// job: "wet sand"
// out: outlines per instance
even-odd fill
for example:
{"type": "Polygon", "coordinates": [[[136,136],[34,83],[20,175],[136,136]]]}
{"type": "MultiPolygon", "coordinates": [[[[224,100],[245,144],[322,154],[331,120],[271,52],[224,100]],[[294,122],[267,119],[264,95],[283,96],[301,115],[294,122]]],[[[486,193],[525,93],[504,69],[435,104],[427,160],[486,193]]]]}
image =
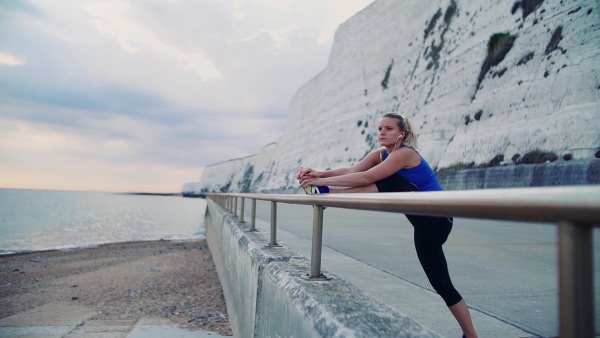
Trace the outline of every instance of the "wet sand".
{"type": "Polygon", "coordinates": [[[0,257],[0,319],[50,303],[58,301],[87,306],[98,312],[90,319],[107,320],[138,320],[143,317],[163,317],[187,330],[202,330],[215,331],[222,335],[231,335],[223,293],[211,255],[205,240],[188,241],[155,241],[109,244],[96,247],[67,250],[57,250],[6,255],[0,257]]]}

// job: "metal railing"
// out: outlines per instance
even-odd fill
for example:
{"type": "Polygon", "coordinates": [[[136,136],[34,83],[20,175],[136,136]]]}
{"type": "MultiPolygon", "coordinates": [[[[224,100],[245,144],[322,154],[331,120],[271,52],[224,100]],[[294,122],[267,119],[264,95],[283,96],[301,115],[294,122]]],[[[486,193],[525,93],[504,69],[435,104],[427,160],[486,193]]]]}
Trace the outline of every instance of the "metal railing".
{"type": "Polygon", "coordinates": [[[324,195],[252,194],[231,193],[223,194],[208,194],[209,198],[237,215],[237,201],[241,198],[241,219],[243,223],[244,199],[252,199],[251,221],[249,230],[255,230],[256,200],[271,201],[270,246],[277,246],[276,231],[277,226],[276,213],[277,202],[292,204],[314,205],[310,279],[321,279],[325,277],[321,272],[321,257],[324,207],[329,207],[438,216],[447,216],[471,218],[550,223],[556,224],[559,230],[558,255],[560,330],[560,337],[593,337],[595,333],[592,228],[600,225],[600,186],[572,186],[568,187],[555,187],[429,192],[418,192],[366,194],[328,194],[324,195]]]}

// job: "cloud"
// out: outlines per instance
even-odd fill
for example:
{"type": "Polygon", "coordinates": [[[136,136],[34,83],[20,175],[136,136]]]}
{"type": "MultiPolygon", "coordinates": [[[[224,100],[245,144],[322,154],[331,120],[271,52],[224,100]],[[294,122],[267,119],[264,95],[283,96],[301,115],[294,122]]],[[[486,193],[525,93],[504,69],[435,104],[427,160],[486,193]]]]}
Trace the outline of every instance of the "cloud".
{"type": "MultiPolygon", "coordinates": [[[[0,187],[44,181],[33,177],[37,167],[41,175],[44,168],[55,168],[54,181],[61,183],[59,159],[65,166],[64,172],[78,177],[77,182],[65,177],[62,181],[66,186],[82,187],[91,179],[104,180],[106,189],[118,189],[117,167],[130,174],[137,167],[139,182],[145,170],[164,171],[165,176],[197,172],[188,179],[197,181],[203,166],[256,153],[265,145],[278,140],[285,131],[289,104],[297,89],[325,67],[336,27],[373,0],[268,0],[137,1],[115,0],[105,1],[0,1],[0,170],[0,176],[12,177],[11,182],[0,182],[0,187]],[[106,175],[87,166],[104,169],[106,175]]],[[[146,189],[159,181],[147,179],[146,189]]]]}
{"type": "Polygon", "coordinates": [[[212,60],[203,53],[202,48],[198,46],[194,46],[191,51],[187,52],[167,43],[161,39],[150,29],[136,22],[128,14],[131,10],[131,6],[124,2],[116,0],[116,1],[97,3],[91,5],[87,5],[85,9],[91,16],[98,31],[116,40],[124,51],[128,53],[135,54],[142,50],[147,49],[155,53],[160,54],[172,59],[181,65],[184,69],[188,69],[194,72],[203,80],[207,80],[211,78],[219,79],[223,77],[219,70],[216,68],[212,60]]]}
{"type": "Polygon", "coordinates": [[[0,52],[0,66],[4,65],[11,66],[15,66],[22,65],[26,62],[25,61],[15,56],[5,53],[0,52]]]}

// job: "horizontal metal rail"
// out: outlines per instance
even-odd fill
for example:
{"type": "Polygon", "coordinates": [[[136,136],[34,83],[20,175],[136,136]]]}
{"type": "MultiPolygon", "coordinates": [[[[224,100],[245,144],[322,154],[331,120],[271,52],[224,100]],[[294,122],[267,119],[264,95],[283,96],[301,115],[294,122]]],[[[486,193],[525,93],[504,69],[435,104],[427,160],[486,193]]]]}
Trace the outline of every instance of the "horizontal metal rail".
{"type": "Polygon", "coordinates": [[[271,232],[270,245],[276,245],[276,202],[314,206],[311,264],[310,278],[320,279],[324,278],[320,270],[321,260],[323,220],[322,214],[324,207],[334,207],[361,210],[379,211],[436,216],[447,216],[469,218],[550,223],[558,225],[559,241],[558,245],[559,271],[560,337],[593,337],[595,330],[593,275],[593,266],[592,228],[600,225],[600,186],[569,186],[567,187],[552,187],[455,191],[354,194],[303,195],[299,194],[245,194],[239,193],[211,194],[207,196],[237,215],[237,198],[247,198],[252,200],[251,230],[254,230],[256,200],[271,201],[271,232]]]}

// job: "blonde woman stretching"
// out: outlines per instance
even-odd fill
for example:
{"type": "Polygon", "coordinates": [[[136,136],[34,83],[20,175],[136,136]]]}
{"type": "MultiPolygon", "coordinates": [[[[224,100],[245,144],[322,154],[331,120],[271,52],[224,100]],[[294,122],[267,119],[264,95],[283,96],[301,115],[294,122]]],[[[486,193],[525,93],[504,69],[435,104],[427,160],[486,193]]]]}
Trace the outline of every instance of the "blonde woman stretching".
{"type": "MultiPolygon", "coordinates": [[[[379,124],[379,142],[383,149],[373,151],[355,165],[348,167],[331,170],[319,171],[309,168],[300,168],[297,177],[306,194],[343,193],[390,192],[423,191],[439,191],[443,190],[430,166],[422,156],[415,150],[417,138],[407,118],[391,113],[384,115],[379,124]]],[[[446,241],[451,231],[453,222],[453,218],[415,215],[405,215],[414,227],[414,241],[417,255],[431,285],[442,298],[459,324],[466,338],[477,337],[466,302],[452,284],[442,246],[446,241]]]]}

